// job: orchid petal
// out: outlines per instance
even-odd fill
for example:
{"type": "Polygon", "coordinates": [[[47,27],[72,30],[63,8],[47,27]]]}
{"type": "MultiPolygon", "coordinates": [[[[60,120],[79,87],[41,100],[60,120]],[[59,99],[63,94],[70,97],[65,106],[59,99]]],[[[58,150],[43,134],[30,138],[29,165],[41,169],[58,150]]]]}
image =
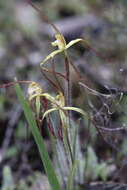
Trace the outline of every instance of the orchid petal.
{"type": "Polygon", "coordinates": [[[47,93],[42,93],[44,94],[35,94],[30,97],[30,100],[38,96],[40,97],[44,97],[54,103],[55,102],[55,98],[47,93]]]}
{"type": "Polygon", "coordinates": [[[66,110],[75,111],[81,114],[85,117],[88,117],[88,114],[81,109],[80,108],[72,107],[64,107],[61,109],[66,110]]]}
{"type": "Polygon", "coordinates": [[[83,41],[83,39],[79,39],[81,38],[77,39],[71,41],[67,44],[65,49],[67,49],[74,45],[75,44],[81,41],[83,41]]]}
{"type": "Polygon", "coordinates": [[[43,114],[43,118],[41,119],[43,119],[50,113],[54,111],[55,111],[59,110],[57,108],[53,108],[48,110],[43,114]]]}
{"type": "Polygon", "coordinates": [[[58,50],[54,51],[47,56],[43,61],[43,62],[40,63],[40,65],[46,64],[44,63],[46,62],[50,59],[55,58],[53,57],[61,52],[63,51],[61,50],[58,50]]]}

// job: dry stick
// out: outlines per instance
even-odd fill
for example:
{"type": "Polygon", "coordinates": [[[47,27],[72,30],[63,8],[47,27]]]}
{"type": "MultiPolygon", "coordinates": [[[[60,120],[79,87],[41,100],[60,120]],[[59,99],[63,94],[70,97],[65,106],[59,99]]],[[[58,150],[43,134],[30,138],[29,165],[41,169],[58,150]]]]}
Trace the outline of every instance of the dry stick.
{"type": "Polygon", "coordinates": [[[59,90],[59,87],[48,77],[47,76],[43,71],[43,68],[41,68],[41,72],[43,76],[44,76],[46,80],[50,82],[55,89],[59,90]]]}
{"type": "Polygon", "coordinates": [[[79,82],[79,85],[83,86],[85,89],[89,90],[92,95],[99,96],[99,95],[107,98],[111,97],[111,95],[104,94],[97,91],[89,87],[85,84],[81,82],[79,82]]]}
{"type": "MultiPolygon", "coordinates": [[[[62,78],[65,79],[66,79],[66,76],[60,73],[55,71],[55,75],[57,75],[62,78]]],[[[47,72],[53,74],[53,71],[44,67],[42,67],[40,68],[47,72]]]]}
{"type": "Polygon", "coordinates": [[[56,75],[55,66],[54,60],[53,62],[52,60],[52,65],[54,77],[60,89],[64,96],[64,91],[61,85],[59,80],[56,75]]]}
{"type": "Polygon", "coordinates": [[[67,54],[67,52],[64,53],[65,59],[65,67],[66,75],[67,83],[66,94],[67,98],[66,103],[68,106],[71,106],[71,92],[70,79],[70,71],[69,58],[67,54]]]}
{"type": "Polygon", "coordinates": [[[56,139],[57,138],[55,133],[51,119],[49,115],[48,114],[48,118],[47,122],[49,130],[54,138],[56,139]]]}
{"type": "Polygon", "coordinates": [[[127,127],[123,127],[113,128],[109,128],[97,126],[98,128],[104,131],[109,132],[115,132],[123,130],[127,130],[127,127]]]}
{"type": "Polygon", "coordinates": [[[19,85],[19,83],[21,84],[25,84],[29,83],[27,84],[34,82],[32,81],[17,81],[13,82],[10,82],[5,84],[1,84],[0,87],[1,88],[6,88],[12,86],[13,86],[18,83],[19,85]]]}
{"type": "Polygon", "coordinates": [[[26,0],[28,3],[29,4],[39,13],[44,22],[45,22],[52,26],[52,27],[55,31],[56,33],[60,33],[59,29],[51,22],[49,20],[46,15],[44,15],[42,11],[33,3],[32,2],[31,0],[26,0]]]}
{"type": "Polygon", "coordinates": [[[105,139],[105,138],[100,130],[100,128],[96,125],[94,121],[93,122],[93,123],[98,132],[102,138],[106,143],[107,144],[116,151],[118,152],[119,150],[117,147],[105,139]]]}

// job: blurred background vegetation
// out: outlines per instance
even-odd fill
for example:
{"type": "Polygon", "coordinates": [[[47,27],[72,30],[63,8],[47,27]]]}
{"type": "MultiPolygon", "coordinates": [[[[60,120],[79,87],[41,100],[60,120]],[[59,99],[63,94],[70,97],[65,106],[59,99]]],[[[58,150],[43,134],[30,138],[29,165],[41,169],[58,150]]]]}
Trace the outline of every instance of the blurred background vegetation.
{"type": "MultiPolygon", "coordinates": [[[[87,111],[93,113],[97,125],[109,128],[123,127],[127,127],[127,120],[126,113],[127,109],[126,102],[126,94],[120,101],[120,96],[117,96],[117,89],[127,91],[127,25],[126,19],[127,13],[127,0],[60,0],[34,0],[33,2],[37,5],[50,20],[56,24],[63,33],[68,41],[80,37],[84,37],[89,43],[92,48],[85,47],[82,44],[70,49],[69,53],[75,65],[79,68],[84,79],[83,80],[89,87],[103,93],[112,93],[109,88],[114,88],[116,95],[109,99],[91,96],[86,90],[79,87],[78,79],[72,71],[72,98],[73,105],[81,107],[87,111]],[[96,49],[99,52],[98,56],[92,49],[96,49]]],[[[20,80],[33,80],[38,82],[43,85],[45,89],[53,91],[52,87],[45,79],[40,71],[39,64],[53,49],[50,44],[54,39],[52,29],[44,22],[39,14],[24,0],[0,0],[0,84],[13,81],[15,76],[20,80]]],[[[48,183],[42,169],[41,164],[36,145],[35,145],[23,116],[22,110],[17,100],[14,89],[14,87],[4,89],[0,89],[0,185],[2,190],[10,190],[17,189],[21,190],[30,189],[34,190],[43,188],[39,183],[46,183],[42,190],[48,189],[48,183]]],[[[123,175],[127,170],[126,164],[127,148],[126,130],[115,132],[103,131],[103,138],[100,136],[93,125],[89,130],[81,127],[80,132],[80,140],[82,149],[85,153],[88,143],[92,148],[88,149],[89,162],[87,167],[86,178],[88,182],[105,179],[113,181],[117,181],[127,183],[127,176],[123,175]],[[105,164],[107,169],[103,175],[104,170],[97,167],[102,162],[105,164]],[[95,171],[91,165],[92,162],[96,167],[95,171]],[[92,154],[93,160],[90,160],[92,154]]],[[[46,144],[50,154],[51,154],[49,138],[45,127],[42,131],[46,144]]],[[[62,61],[60,55],[56,59],[58,71],[62,69],[62,61]]],[[[24,85],[24,91],[28,88],[24,85]]],[[[80,116],[76,115],[73,117],[77,118],[80,116]]],[[[82,122],[81,126],[85,126],[82,122]]]]}

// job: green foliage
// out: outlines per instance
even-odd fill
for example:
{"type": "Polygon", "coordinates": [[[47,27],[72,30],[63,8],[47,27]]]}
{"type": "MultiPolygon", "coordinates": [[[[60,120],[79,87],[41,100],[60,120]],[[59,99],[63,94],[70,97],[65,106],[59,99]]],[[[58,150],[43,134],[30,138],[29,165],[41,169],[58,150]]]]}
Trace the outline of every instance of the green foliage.
{"type": "Polygon", "coordinates": [[[22,120],[20,121],[19,122],[15,132],[15,137],[22,140],[22,139],[26,139],[24,138],[28,137],[29,133],[27,133],[27,129],[25,128],[25,124],[22,120]]]}
{"type": "Polygon", "coordinates": [[[0,117],[1,119],[4,118],[4,114],[2,114],[4,111],[4,105],[6,100],[5,96],[1,95],[0,96],[0,110],[1,116],[0,117]]]}
{"type": "Polygon", "coordinates": [[[105,181],[107,178],[109,169],[107,164],[103,162],[101,163],[98,162],[97,157],[93,149],[91,149],[93,148],[89,146],[87,151],[86,162],[85,173],[85,177],[90,180],[94,180],[98,178],[99,177],[103,180],[105,181]]]}
{"type": "Polygon", "coordinates": [[[3,170],[3,179],[2,186],[1,190],[14,190],[15,187],[14,182],[14,181],[11,170],[9,166],[5,166],[3,170]]]}
{"type": "Polygon", "coordinates": [[[5,157],[6,159],[10,159],[17,156],[19,152],[18,147],[15,145],[10,147],[6,150],[5,157]]]}
{"type": "Polygon", "coordinates": [[[41,174],[40,172],[35,171],[34,174],[30,175],[29,176],[25,178],[20,180],[16,186],[17,189],[18,187],[18,190],[23,190],[34,189],[38,189],[40,187],[41,189],[39,190],[50,190],[50,186],[48,182],[48,180],[46,176],[41,174]]]}
{"type": "Polygon", "coordinates": [[[1,190],[12,190],[16,189],[20,190],[37,189],[39,188],[37,187],[42,187],[41,190],[50,190],[50,185],[49,185],[47,177],[43,175],[39,172],[35,171],[34,174],[28,176],[19,180],[19,182],[15,183],[14,180],[14,178],[12,174],[11,168],[8,166],[4,166],[3,173],[3,178],[1,190]]]}
{"type": "Polygon", "coordinates": [[[2,30],[6,28],[7,29],[11,27],[12,27],[13,23],[14,25],[13,15],[14,17],[13,12],[14,14],[13,8],[14,0],[9,1],[5,0],[1,0],[0,3],[0,11],[1,9],[0,14],[0,27],[2,30]],[[10,14],[12,16],[7,16],[10,14]]]}
{"type": "Polygon", "coordinates": [[[76,172],[77,166],[77,161],[75,161],[70,171],[70,173],[68,177],[68,179],[67,190],[71,190],[74,188],[73,184],[74,186],[73,182],[74,180],[74,176],[76,172]]]}

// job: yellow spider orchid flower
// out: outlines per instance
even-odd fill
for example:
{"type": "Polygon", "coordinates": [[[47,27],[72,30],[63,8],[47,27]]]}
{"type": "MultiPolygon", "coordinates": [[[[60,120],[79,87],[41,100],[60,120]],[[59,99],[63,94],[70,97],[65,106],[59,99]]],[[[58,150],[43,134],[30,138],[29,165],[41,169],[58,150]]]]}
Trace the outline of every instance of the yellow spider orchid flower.
{"type": "Polygon", "coordinates": [[[36,97],[35,103],[36,107],[37,116],[39,119],[41,105],[40,102],[40,94],[44,93],[43,92],[43,90],[39,84],[35,82],[31,82],[33,83],[30,83],[28,87],[28,91],[29,101],[31,102],[34,96],[35,97],[36,97]]]}
{"type": "Polygon", "coordinates": [[[28,88],[29,101],[33,101],[31,100],[38,97],[44,97],[48,100],[53,103],[55,102],[55,98],[48,93],[45,93],[41,86],[37,83],[36,82],[32,82],[32,84],[31,82],[28,88]]]}
{"type": "Polygon", "coordinates": [[[28,92],[29,100],[31,101],[33,96],[36,95],[41,94],[43,91],[41,87],[38,83],[34,82],[31,82],[28,87],[28,92]]]}
{"type": "Polygon", "coordinates": [[[58,50],[56,50],[49,54],[40,64],[41,65],[42,65],[50,59],[54,58],[54,56],[60,53],[65,51],[72,46],[77,43],[81,41],[83,41],[83,39],[77,39],[70,41],[67,45],[64,37],[61,33],[57,33],[55,36],[56,40],[50,44],[52,44],[52,46],[58,46],[58,50]]]}
{"type": "Polygon", "coordinates": [[[47,110],[43,115],[43,119],[49,114],[54,111],[58,111],[60,116],[61,121],[63,126],[66,126],[67,116],[65,113],[65,111],[75,111],[79,113],[85,117],[89,117],[87,115],[82,109],[74,107],[69,107],[65,106],[65,100],[64,96],[60,91],[59,93],[54,99],[52,102],[52,106],[53,108],[47,110]]]}
{"type": "Polygon", "coordinates": [[[44,91],[39,84],[35,82],[31,82],[28,87],[28,94],[30,103],[33,99],[35,99],[36,109],[37,114],[39,117],[41,104],[40,102],[40,98],[43,97],[45,98],[50,102],[55,105],[55,103],[57,103],[54,97],[49,94],[50,93],[45,93],[44,91]]]}

